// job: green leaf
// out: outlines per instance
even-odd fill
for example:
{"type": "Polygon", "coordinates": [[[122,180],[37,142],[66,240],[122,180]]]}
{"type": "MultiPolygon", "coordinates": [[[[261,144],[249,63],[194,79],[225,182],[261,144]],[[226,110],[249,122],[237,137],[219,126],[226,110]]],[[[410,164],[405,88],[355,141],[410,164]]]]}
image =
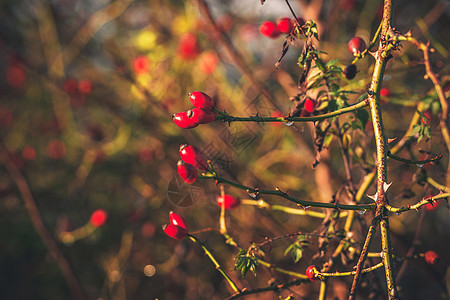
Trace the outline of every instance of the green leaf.
{"type": "Polygon", "coordinates": [[[304,250],[300,247],[295,247],[291,253],[293,259],[296,264],[302,257],[303,251],[304,250]]]}
{"type": "Polygon", "coordinates": [[[251,253],[244,249],[239,251],[239,252],[235,258],[236,261],[234,270],[237,270],[241,272],[242,277],[246,277],[245,276],[249,270],[252,271],[255,276],[256,276],[256,269],[258,265],[258,258],[251,253]]]}
{"type": "Polygon", "coordinates": [[[358,128],[362,130],[363,132],[365,129],[365,127],[370,117],[370,115],[368,111],[364,109],[362,109],[355,111],[354,114],[356,118],[355,122],[352,122],[352,128],[358,128]]]}
{"type": "Polygon", "coordinates": [[[299,242],[294,242],[293,244],[289,245],[284,254],[285,256],[289,254],[290,253],[295,263],[299,261],[302,257],[303,253],[303,249],[299,242]]]}
{"type": "Polygon", "coordinates": [[[324,139],[323,146],[324,147],[328,147],[330,144],[333,138],[333,135],[331,134],[327,134],[324,139]]]}

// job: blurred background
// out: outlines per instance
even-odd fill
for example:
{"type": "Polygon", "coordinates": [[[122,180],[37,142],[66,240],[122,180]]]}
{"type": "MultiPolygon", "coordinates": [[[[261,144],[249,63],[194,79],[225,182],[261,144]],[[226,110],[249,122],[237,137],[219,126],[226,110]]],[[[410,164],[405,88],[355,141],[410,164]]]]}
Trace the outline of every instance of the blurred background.
{"type": "MultiPolygon", "coordinates": [[[[199,247],[188,240],[176,241],[165,235],[160,226],[168,223],[169,210],[186,217],[192,232],[219,228],[220,207],[215,203],[220,190],[212,181],[198,180],[192,185],[183,184],[176,171],[180,144],[188,143],[201,149],[224,177],[252,187],[279,188],[302,199],[329,202],[337,195],[346,178],[339,145],[334,141],[321,155],[321,163],[315,168],[311,167],[316,157],[311,124],[253,124],[216,122],[189,130],[179,128],[171,120],[171,114],[191,109],[188,92],[204,91],[214,98],[217,108],[236,116],[288,114],[301,70],[297,63],[304,41],[295,41],[277,70],[275,64],[281,53],[284,38],[271,39],[261,35],[258,28],[263,21],[292,16],[285,2],[280,0],[253,1],[204,1],[61,0],[15,1],[3,0],[0,5],[0,132],[2,160],[0,171],[0,299],[68,299],[76,297],[79,285],[87,299],[225,299],[232,291],[199,247]],[[109,218],[103,226],[93,229],[89,222],[92,213],[99,209],[106,211],[109,218]],[[71,239],[65,241],[63,232],[76,232],[71,239]]],[[[391,218],[393,246],[397,255],[405,255],[412,243],[420,218],[422,222],[416,253],[434,249],[442,258],[437,265],[429,266],[422,260],[411,261],[399,283],[404,299],[448,299],[448,267],[450,239],[448,203],[443,201],[434,209],[406,213],[391,218]]],[[[323,60],[339,59],[339,67],[345,67],[353,59],[346,42],[356,35],[369,42],[379,24],[381,1],[340,0],[336,1],[292,1],[296,15],[318,23],[320,39],[315,46],[327,53],[323,60]]],[[[421,53],[405,43],[389,62],[383,86],[390,90],[383,102],[385,131],[389,138],[402,137],[419,101],[425,101],[433,114],[438,108],[431,82],[425,79],[421,53]]],[[[409,29],[421,41],[430,40],[436,50],[432,57],[433,68],[446,82],[449,69],[449,1],[400,1],[396,2],[394,23],[397,30],[405,34],[409,29]]],[[[263,210],[251,205],[242,205],[227,214],[228,231],[244,249],[263,239],[301,231],[312,232],[321,224],[320,219],[263,210]]],[[[250,289],[288,281],[289,277],[259,266],[256,278],[250,271],[244,279],[233,269],[237,250],[227,245],[216,229],[197,234],[209,246],[224,268],[239,285],[250,289]]],[[[419,167],[391,161],[389,165],[390,197],[394,206],[411,204],[438,190],[418,180],[419,167]]],[[[406,148],[399,156],[419,158],[422,150],[445,156],[440,162],[427,166],[426,172],[443,185],[449,157],[441,138],[436,114],[430,116],[431,137],[406,148]]],[[[353,159],[353,177],[356,187],[375,161],[373,137],[369,128],[366,132],[356,129],[349,136],[349,149],[365,160],[353,159]]],[[[264,249],[273,262],[301,274],[313,261],[319,242],[313,239],[297,264],[284,251],[291,241],[283,239],[264,249]]],[[[357,62],[359,72],[354,80],[339,78],[342,88],[358,92],[348,98],[353,104],[369,85],[373,59],[367,57],[357,62]]],[[[329,299],[346,299],[352,278],[330,279],[329,299]]],[[[319,283],[294,286],[281,295],[293,294],[296,299],[316,299],[319,283]]],[[[385,275],[377,270],[361,287],[364,299],[384,299],[384,290],[374,290],[372,283],[385,275]]],[[[247,193],[225,185],[226,193],[248,200],[247,193]]],[[[365,226],[355,226],[353,239],[361,243],[365,234],[365,226]]],[[[296,207],[291,203],[276,197],[264,197],[267,202],[296,207]]],[[[277,294],[269,292],[244,299],[278,299],[277,294]]],[[[367,213],[358,217],[364,225],[374,215],[367,213]]],[[[375,241],[372,251],[380,251],[380,245],[375,241]]],[[[339,118],[343,122],[353,116],[346,115],[339,118]]]]}

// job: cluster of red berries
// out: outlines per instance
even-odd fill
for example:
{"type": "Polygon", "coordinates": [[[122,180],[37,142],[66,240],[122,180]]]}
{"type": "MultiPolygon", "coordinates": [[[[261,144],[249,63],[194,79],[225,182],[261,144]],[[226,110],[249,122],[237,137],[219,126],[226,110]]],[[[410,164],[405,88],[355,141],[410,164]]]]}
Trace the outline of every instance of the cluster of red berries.
{"type": "Polygon", "coordinates": [[[201,151],[197,147],[190,145],[185,144],[181,145],[179,150],[180,154],[181,160],[178,161],[177,166],[177,171],[180,176],[186,183],[191,184],[197,179],[198,174],[197,169],[208,171],[208,167],[206,159],[201,151]]]}
{"type": "Polygon", "coordinates": [[[195,128],[200,124],[205,124],[213,122],[215,119],[215,114],[211,111],[214,105],[214,101],[210,96],[205,93],[198,91],[194,91],[189,94],[189,98],[191,102],[195,108],[192,109],[185,112],[180,112],[172,115],[172,119],[176,125],[182,128],[187,129],[195,128]]]}
{"type": "MultiPolygon", "coordinates": [[[[272,21],[266,21],[260,25],[259,30],[261,34],[267,37],[273,38],[277,38],[278,37],[282,34],[291,34],[294,28],[294,24],[296,23],[296,19],[291,19],[287,17],[282,18],[278,19],[277,23],[276,23],[272,21]]],[[[305,23],[306,22],[301,18],[297,19],[302,27],[305,23]]]]}
{"type": "Polygon", "coordinates": [[[163,231],[170,237],[179,240],[185,238],[188,233],[188,225],[185,219],[181,216],[171,211],[169,214],[170,224],[167,224],[163,226],[163,231]]]}
{"type": "Polygon", "coordinates": [[[97,228],[102,226],[106,223],[108,216],[107,212],[103,209],[96,209],[91,215],[89,223],[94,227],[97,228]]]}
{"type": "Polygon", "coordinates": [[[239,206],[240,203],[240,199],[230,195],[226,194],[223,196],[218,196],[217,199],[217,203],[221,208],[223,205],[224,209],[230,210],[235,208],[239,206]]]}

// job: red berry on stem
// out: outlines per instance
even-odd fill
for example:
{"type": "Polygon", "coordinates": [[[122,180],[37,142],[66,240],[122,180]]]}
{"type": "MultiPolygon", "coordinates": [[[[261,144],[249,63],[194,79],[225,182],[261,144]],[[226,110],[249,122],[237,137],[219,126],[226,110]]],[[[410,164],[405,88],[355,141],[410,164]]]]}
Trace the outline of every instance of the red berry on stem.
{"type": "Polygon", "coordinates": [[[192,165],[196,168],[202,170],[207,171],[208,169],[207,163],[206,159],[201,151],[196,147],[191,145],[190,145],[185,144],[181,145],[179,150],[180,152],[180,156],[183,161],[192,165]]]}
{"type": "Polygon", "coordinates": [[[178,173],[180,176],[186,183],[191,184],[197,179],[197,169],[192,165],[181,160],[179,160],[177,164],[177,169],[178,173]]]}
{"type": "Polygon", "coordinates": [[[192,104],[197,108],[201,108],[207,111],[212,110],[210,109],[214,106],[214,102],[213,100],[210,96],[203,92],[198,91],[194,91],[194,92],[189,93],[189,98],[192,104]]]}
{"type": "Polygon", "coordinates": [[[169,213],[170,223],[173,225],[175,225],[183,228],[187,231],[189,231],[188,226],[188,224],[186,220],[181,216],[177,214],[172,211],[169,213]]]}
{"type": "Polygon", "coordinates": [[[319,270],[318,266],[314,265],[310,265],[306,270],[306,275],[310,281],[315,281],[319,279],[316,275],[316,271],[317,273],[319,270]]]}
{"type": "Polygon", "coordinates": [[[314,110],[316,106],[317,102],[314,100],[310,98],[306,98],[304,105],[305,110],[309,113],[312,113],[314,110]]]}
{"type": "Polygon", "coordinates": [[[183,239],[187,234],[188,233],[186,229],[180,226],[169,224],[163,226],[163,230],[168,236],[177,240],[183,239]]]}
{"type": "Polygon", "coordinates": [[[240,200],[237,198],[233,196],[226,194],[222,197],[223,196],[218,196],[217,198],[217,202],[220,207],[224,206],[225,209],[229,209],[230,210],[235,208],[240,205],[240,200]]]}
{"type": "Polygon", "coordinates": [[[261,34],[268,37],[272,38],[276,38],[280,36],[281,34],[280,30],[278,29],[277,24],[271,21],[266,21],[261,25],[259,29],[261,34]]]}
{"type": "Polygon", "coordinates": [[[103,209],[96,209],[92,214],[90,218],[90,224],[94,227],[100,227],[104,225],[106,221],[108,216],[107,212],[103,209]]]}
{"type": "Polygon", "coordinates": [[[349,64],[344,68],[343,73],[345,77],[346,78],[350,80],[354,78],[356,76],[357,72],[357,68],[355,64],[349,64]]]}
{"type": "Polygon", "coordinates": [[[187,111],[187,115],[190,119],[196,123],[201,124],[207,124],[213,122],[215,119],[215,114],[211,111],[207,111],[201,108],[194,108],[194,109],[187,111]]]}
{"type": "Polygon", "coordinates": [[[277,26],[280,32],[289,34],[290,33],[292,32],[293,28],[293,24],[291,19],[287,17],[286,17],[279,19],[277,22],[277,26]]]}
{"type": "Polygon", "coordinates": [[[366,45],[363,39],[359,37],[353,37],[348,43],[348,49],[352,54],[356,56],[358,55],[366,49],[366,45]]]}
{"type": "Polygon", "coordinates": [[[440,259],[438,254],[435,252],[430,250],[426,252],[425,253],[424,258],[425,256],[425,261],[429,264],[436,264],[438,263],[440,259]]]}
{"type": "Polygon", "coordinates": [[[182,128],[187,129],[189,129],[194,128],[198,126],[198,123],[193,120],[188,116],[187,112],[180,112],[172,115],[172,119],[176,125],[177,125],[182,128]]]}

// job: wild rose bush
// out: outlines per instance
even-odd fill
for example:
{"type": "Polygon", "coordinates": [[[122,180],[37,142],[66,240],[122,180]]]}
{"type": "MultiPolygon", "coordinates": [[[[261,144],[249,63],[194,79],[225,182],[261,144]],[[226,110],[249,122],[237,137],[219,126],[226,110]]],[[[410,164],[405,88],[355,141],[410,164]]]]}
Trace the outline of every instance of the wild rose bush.
{"type": "Polygon", "coordinates": [[[124,1],[99,4],[43,2],[27,10],[12,0],[3,5],[12,15],[2,19],[2,79],[0,108],[2,229],[1,298],[122,298],[196,299],[255,298],[351,298],[353,293],[363,299],[444,299],[449,296],[444,282],[448,263],[448,189],[449,185],[448,82],[448,20],[443,3],[430,1],[396,2],[394,11],[380,1],[278,2],[273,0],[236,3],[198,1],[178,3],[151,3],[124,1]],[[207,107],[189,98],[193,92],[208,94],[207,107]],[[190,125],[180,128],[171,115],[180,113],[190,125]]]}

